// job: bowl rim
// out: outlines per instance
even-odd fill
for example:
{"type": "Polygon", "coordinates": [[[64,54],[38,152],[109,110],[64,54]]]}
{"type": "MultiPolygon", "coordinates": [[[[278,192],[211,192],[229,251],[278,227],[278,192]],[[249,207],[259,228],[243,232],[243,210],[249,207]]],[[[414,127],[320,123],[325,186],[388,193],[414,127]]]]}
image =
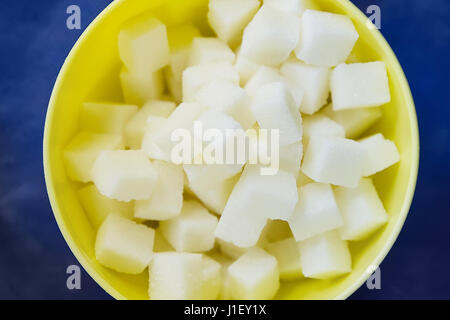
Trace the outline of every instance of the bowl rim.
{"type": "MultiPolygon", "coordinates": [[[[50,125],[53,121],[56,104],[56,97],[71,63],[80,48],[80,43],[89,36],[95,27],[113,10],[127,0],[117,0],[112,2],[100,12],[86,28],[71,49],[59,72],[53,87],[45,119],[43,142],[43,160],[44,174],[47,191],[53,214],[59,229],[71,251],[82,266],[98,285],[114,298],[120,300],[124,300],[128,298],[118,291],[95,270],[90,259],[77,245],[66,227],[62,217],[59,203],[55,195],[55,186],[50,164],[50,125]]],[[[412,157],[409,175],[410,180],[402,206],[399,219],[396,224],[391,235],[372,262],[372,265],[379,266],[395,243],[407,217],[414,196],[418,175],[420,147],[419,138],[419,132],[416,111],[409,83],[397,58],[390,45],[378,29],[374,28],[372,35],[381,44],[388,59],[392,61],[392,67],[400,79],[399,84],[407,105],[411,130],[412,157]]],[[[370,276],[370,272],[364,272],[360,277],[333,299],[338,300],[346,299],[358,289],[370,276]]],[[[349,0],[334,0],[342,5],[349,14],[359,20],[369,19],[349,0]]]]}

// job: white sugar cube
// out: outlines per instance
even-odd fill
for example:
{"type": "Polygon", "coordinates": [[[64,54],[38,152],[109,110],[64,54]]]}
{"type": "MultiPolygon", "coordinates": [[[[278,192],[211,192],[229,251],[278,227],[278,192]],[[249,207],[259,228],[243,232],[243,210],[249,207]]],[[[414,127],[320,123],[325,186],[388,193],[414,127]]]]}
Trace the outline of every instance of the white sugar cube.
{"type": "Polygon", "coordinates": [[[66,172],[71,180],[85,182],[92,181],[91,171],[94,163],[99,154],[104,150],[114,150],[123,148],[123,139],[121,135],[111,134],[99,134],[87,132],[80,132],[71,140],[64,150],[64,159],[66,172]]]}
{"type": "Polygon", "coordinates": [[[341,240],[337,231],[331,231],[300,242],[301,269],[305,277],[319,279],[330,279],[350,272],[352,268],[351,255],[346,241],[341,240]]]}
{"type": "Polygon", "coordinates": [[[285,80],[278,71],[277,69],[264,66],[260,66],[249,79],[244,87],[249,96],[251,97],[255,96],[259,89],[263,86],[270,83],[275,82],[284,82],[285,80]]]}
{"type": "Polygon", "coordinates": [[[337,229],[343,225],[343,220],[335,199],[331,186],[327,184],[315,183],[311,183],[298,188],[299,196],[299,200],[292,215],[289,220],[289,224],[296,241],[301,241],[327,231],[337,229]]]}
{"type": "Polygon", "coordinates": [[[377,229],[386,223],[388,216],[373,184],[371,180],[364,177],[356,188],[349,188],[339,187],[335,188],[335,192],[336,200],[342,214],[344,220],[344,224],[339,231],[343,240],[362,240],[366,238],[377,229]]]}
{"type": "Polygon", "coordinates": [[[154,137],[158,130],[163,127],[163,125],[167,122],[166,118],[155,116],[149,116],[147,119],[142,140],[141,149],[146,153],[149,158],[154,159],[165,159],[166,157],[165,153],[154,143],[154,137]]]}
{"type": "Polygon", "coordinates": [[[342,64],[338,66],[332,71],[330,83],[334,110],[338,110],[379,106],[391,101],[390,95],[389,84],[385,63],[378,61],[376,62],[362,63],[346,64],[342,64]]]}
{"type": "Polygon", "coordinates": [[[307,10],[302,14],[301,25],[301,31],[300,40],[295,52],[297,57],[308,64],[328,67],[335,66],[346,61],[356,42],[359,36],[351,20],[347,16],[338,14],[313,10],[307,10]]]}
{"type": "Polygon", "coordinates": [[[241,256],[251,248],[243,248],[236,246],[235,245],[231,243],[218,238],[217,241],[221,253],[227,257],[228,257],[234,260],[238,259],[241,256]]]}
{"type": "Polygon", "coordinates": [[[294,100],[297,109],[299,108],[302,102],[304,95],[304,91],[301,87],[297,86],[287,79],[281,75],[277,69],[269,67],[263,66],[258,66],[249,79],[246,83],[244,88],[250,97],[254,97],[260,88],[265,85],[275,82],[280,82],[286,84],[294,100]]]}
{"type": "Polygon", "coordinates": [[[213,300],[217,299],[220,293],[222,285],[222,273],[221,269],[222,267],[220,263],[211,258],[207,256],[203,255],[202,258],[202,274],[203,278],[202,281],[202,290],[201,288],[202,294],[201,299],[209,300],[213,300]]]}
{"type": "Polygon", "coordinates": [[[122,201],[139,200],[149,199],[158,180],[158,173],[143,151],[137,150],[118,150],[116,151],[104,151],[100,153],[92,168],[92,177],[96,186],[102,194],[108,197],[122,201]]]}
{"type": "Polygon", "coordinates": [[[389,140],[384,138],[383,134],[376,134],[369,137],[363,139],[359,141],[366,151],[368,156],[363,174],[365,176],[370,176],[387,168],[395,164],[400,160],[400,156],[396,146],[393,142],[389,140]]]}
{"type": "Polygon", "coordinates": [[[200,88],[214,80],[224,80],[229,81],[236,84],[239,84],[239,75],[237,71],[230,62],[217,62],[211,63],[188,67],[183,73],[183,101],[192,101],[200,88]]]}
{"type": "Polygon", "coordinates": [[[184,173],[182,167],[162,161],[155,160],[153,163],[154,167],[158,173],[158,180],[150,198],[146,200],[135,201],[134,217],[149,220],[165,220],[170,219],[180,214],[183,201],[184,173]]]}
{"type": "Polygon", "coordinates": [[[312,136],[306,149],[302,165],[302,170],[307,176],[315,181],[330,184],[348,187],[356,187],[363,174],[364,167],[367,155],[365,149],[357,142],[349,139],[327,136],[312,136]]]}
{"type": "Polygon", "coordinates": [[[145,131],[148,117],[151,116],[163,117],[166,118],[172,113],[176,106],[176,104],[172,102],[168,101],[156,100],[152,100],[143,105],[144,106],[128,120],[125,126],[124,134],[125,138],[126,146],[132,149],[140,149],[142,145],[142,141],[145,131]]]}
{"type": "Polygon", "coordinates": [[[202,165],[188,164],[189,165],[184,164],[183,167],[189,182],[195,186],[197,182],[200,186],[200,188],[204,187],[206,188],[215,186],[219,182],[224,181],[231,178],[235,176],[242,171],[243,165],[239,164],[240,165],[229,165],[225,164],[221,165],[210,165],[206,164],[202,165]]]}
{"type": "MultiPolygon", "coordinates": [[[[194,120],[198,118],[204,111],[205,107],[197,103],[181,103],[174,111],[152,134],[150,139],[151,143],[156,145],[160,149],[162,157],[158,157],[157,159],[171,162],[175,162],[173,158],[174,147],[183,141],[176,140],[181,139],[178,134],[183,134],[183,132],[191,132],[194,120]]],[[[157,154],[149,154],[147,148],[144,148],[149,156],[156,158],[157,154]]]]}
{"type": "Polygon", "coordinates": [[[307,114],[313,114],[326,104],[330,89],[329,88],[329,82],[330,72],[328,68],[308,65],[292,59],[284,63],[281,68],[281,73],[290,83],[290,85],[298,90],[302,89],[304,93],[300,106],[300,112],[307,114]]]}
{"type": "Polygon", "coordinates": [[[232,116],[235,120],[239,122],[244,129],[249,129],[254,125],[255,120],[250,108],[250,98],[244,89],[243,89],[233,82],[222,80],[216,80],[204,85],[195,96],[195,101],[196,101],[212,110],[220,111],[232,116]]]}
{"type": "Polygon", "coordinates": [[[301,141],[289,145],[281,146],[279,150],[279,157],[280,169],[290,173],[295,177],[299,175],[301,161],[303,156],[303,145],[301,141]]]}
{"type": "Polygon", "coordinates": [[[352,139],[357,138],[374,124],[378,120],[382,117],[382,112],[380,108],[372,108],[374,107],[343,110],[334,111],[332,105],[330,105],[325,108],[321,112],[344,127],[347,138],[352,139]]]}
{"type": "Polygon", "coordinates": [[[221,286],[218,298],[220,300],[230,300],[231,298],[230,285],[228,269],[229,265],[233,262],[232,260],[219,253],[215,251],[212,251],[207,255],[216,261],[220,263],[221,267],[220,274],[221,272],[221,286]]]}
{"type": "Polygon", "coordinates": [[[95,255],[97,260],[103,265],[116,271],[131,274],[139,274],[146,268],[152,259],[153,253],[154,230],[146,226],[138,224],[130,220],[115,214],[110,214],[105,219],[98,231],[95,244],[95,255]]]}
{"type": "Polygon", "coordinates": [[[330,136],[345,138],[345,130],[343,126],[327,117],[321,114],[315,114],[311,116],[304,116],[302,120],[303,120],[303,141],[306,147],[309,141],[310,137],[315,135],[330,136]]]}
{"type": "Polygon", "coordinates": [[[182,73],[188,65],[192,39],[201,35],[199,30],[195,27],[191,25],[181,25],[179,26],[173,26],[168,28],[167,30],[170,52],[169,66],[163,70],[169,90],[177,102],[182,101],[182,73]]]}
{"type": "Polygon", "coordinates": [[[211,183],[208,176],[203,176],[203,178],[193,182],[189,182],[188,186],[193,194],[210,210],[216,214],[221,215],[224,209],[230,195],[236,183],[239,178],[239,174],[235,176],[212,184],[211,183]]]}
{"type": "Polygon", "coordinates": [[[202,150],[196,150],[195,146],[193,152],[194,160],[193,164],[188,163],[183,165],[185,171],[190,182],[195,182],[204,177],[208,177],[208,181],[212,184],[230,178],[240,172],[245,162],[245,154],[242,154],[242,161],[238,162],[234,160],[239,156],[239,152],[245,153],[238,149],[235,132],[239,131],[245,139],[245,133],[239,123],[225,113],[217,111],[210,110],[203,113],[196,121],[196,125],[201,125],[202,128],[201,133],[194,129],[193,137],[198,144],[203,146],[202,150]],[[211,133],[221,134],[218,137],[214,136],[208,136],[208,130],[211,133]],[[232,163],[227,162],[228,157],[233,156],[233,152],[235,156],[231,158],[232,163]]]}
{"type": "Polygon", "coordinates": [[[119,51],[119,56],[129,71],[135,72],[139,70],[146,72],[153,72],[163,67],[169,63],[169,50],[166,27],[163,23],[150,15],[144,14],[125,23],[119,33],[118,41],[119,51]]]}
{"type": "Polygon", "coordinates": [[[233,299],[256,300],[263,299],[270,299],[274,297],[279,287],[279,277],[278,264],[276,259],[263,250],[258,248],[252,248],[235,262],[229,266],[228,270],[230,278],[230,290],[233,299]]]}
{"type": "Polygon", "coordinates": [[[174,248],[179,252],[205,252],[212,249],[214,245],[214,234],[218,221],[217,217],[212,214],[198,202],[194,200],[184,200],[183,206],[179,215],[170,220],[160,221],[160,227],[165,237],[174,248]]]}
{"type": "Polygon", "coordinates": [[[294,238],[290,237],[290,238],[285,239],[268,244],[267,249],[266,247],[267,252],[273,256],[277,259],[280,279],[285,280],[292,280],[302,278],[303,276],[301,269],[300,250],[299,245],[294,238]]]}
{"type": "Polygon", "coordinates": [[[83,131],[103,133],[109,133],[122,134],[126,124],[131,117],[138,111],[138,107],[134,105],[129,105],[110,103],[94,103],[88,102],[83,104],[80,113],[80,130],[83,131]]]}
{"type": "Polygon", "coordinates": [[[89,184],[89,185],[82,188],[78,191],[78,196],[83,207],[91,223],[94,228],[98,228],[107,216],[111,213],[117,214],[129,219],[133,219],[133,203],[129,202],[125,202],[119,201],[103,196],[93,184],[89,184]]]}
{"type": "Polygon", "coordinates": [[[300,20],[298,16],[288,13],[269,6],[263,5],[259,10],[245,29],[243,35],[241,50],[242,54],[257,63],[272,66],[277,66],[289,57],[290,54],[297,45],[299,40],[300,26],[300,20]]]}
{"type": "Polygon", "coordinates": [[[301,117],[290,92],[287,86],[284,83],[277,82],[263,85],[255,95],[251,104],[251,109],[259,125],[262,129],[275,130],[279,130],[279,140],[281,146],[288,145],[296,142],[301,141],[302,133],[301,117]]]}
{"type": "Polygon", "coordinates": [[[242,247],[252,247],[257,243],[263,229],[266,224],[268,218],[275,219],[288,219],[292,213],[298,198],[296,183],[295,179],[293,175],[283,171],[278,171],[277,175],[261,175],[260,166],[255,166],[247,165],[237,184],[235,186],[230,196],[223,212],[216,231],[216,237],[232,243],[237,246],[242,247]]]}
{"type": "Polygon", "coordinates": [[[191,66],[202,64],[217,62],[229,62],[233,64],[235,60],[235,56],[234,52],[230,49],[226,43],[219,39],[210,37],[197,37],[193,39],[189,56],[189,60],[188,65],[191,66]]]}
{"type": "Polygon", "coordinates": [[[133,71],[129,71],[125,68],[122,68],[120,75],[120,79],[122,91],[125,102],[135,104],[140,106],[150,99],[158,99],[161,97],[164,90],[164,82],[162,69],[153,72],[149,72],[144,70],[133,71]]]}
{"type": "Polygon", "coordinates": [[[320,10],[319,6],[316,4],[315,0],[264,0],[264,4],[287,12],[301,16],[305,10],[309,9],[320,10]]]}
{"type": "MultiPolygon", "coordinates": [[[[225,241],[217,237],[217,243],[219,247],[220,252],[225,256],[235,260],[237,259],[253,247],[247,247],[243,248],[237,246],[232,243],[225,241]]],[[[268,237],[268,224],[261,233],[261,234],[255,246],[256,247],[263,248],[267,246],[268,242],[267,235],[268,237]]]]}
{"type": "Polygon", "coordinates": [[[219,38],[231,45],[237,44],[240,40],[242,36],[242,32],[245,27],[250,21],[258,9],[259,5],[259,0],[210,0],[209,2],[208,21],[210,25],[219,38]]]}
{"type": "Polygon", "coordinates": [[[149,267],[149,296],[150,300],[191,300],[200,299],[202,296],[203,272],[203,258],[201,254],[189,253],[166,252],[155,253],[149,267]]]}
{"type": "Polygon", "coordinates": [[[240,83],[243,87],[247,83],[252,76],[256,73],[261,66],[260,64],[254,62],[248,58],[243,55],[239,49],[237,52],[236,61],[234,66],[238,72],[240,77],[240,83]]]}

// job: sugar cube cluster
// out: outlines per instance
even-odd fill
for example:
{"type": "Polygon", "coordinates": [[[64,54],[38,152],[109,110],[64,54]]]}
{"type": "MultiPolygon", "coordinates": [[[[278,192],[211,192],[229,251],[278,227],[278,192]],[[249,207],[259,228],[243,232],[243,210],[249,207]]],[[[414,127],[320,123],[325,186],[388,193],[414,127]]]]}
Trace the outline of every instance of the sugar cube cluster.
{"type": "MultiPolygon", "coordinates": [[[[371,177],[399,162],[400,154],[393,142],[370,129],[382,116],[382,107],[391,100],[386,65],[382,61],[347,63],[360,35],[348,16],[322,11],[312,0],[209,0],[207,20],[216,37],[204,36],[197,26],[188,24],[167,27],[156,15],[144,14],[126,22],[118,34],[118,52],[123,65],[119,75],[124,103],[86,102],[80,108],[79,131],[67,145],[63,155],[68,177],[82,186],[78,190],[79,199],[97,235],[95,245],[96,260],[105,267],[120,273],[133,274],[148,273],[148,294],[150,299],[272,299],[283,281],[301,281],[305,278],[326,279],[342,276],[352,271],[352,261],[348,243],[365,239],[388,222],[388,216],[371,177]],[[195,120],[201,122],[203,127],[225,132],[229,130],[263,129],[279,131],[279,167],[275,174],[261,175],[262,163],[215,164],[178,163],[171,157],[175,144],[171,136],[178,128],[192,132],[195,120]]],[[[254,137],[248,137],[254,149],[260,146],[254,137]]],[[[228,142],[226,138],[219,146],[225,148],[228,142]]],[[[202,157],[194,152],[193,158],[202,157]]]]}

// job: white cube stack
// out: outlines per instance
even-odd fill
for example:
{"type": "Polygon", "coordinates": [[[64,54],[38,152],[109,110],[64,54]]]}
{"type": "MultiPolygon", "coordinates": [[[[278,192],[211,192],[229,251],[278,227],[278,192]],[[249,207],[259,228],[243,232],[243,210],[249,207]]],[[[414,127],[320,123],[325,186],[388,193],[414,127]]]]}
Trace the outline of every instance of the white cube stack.
{"type": "Polygon", "coordinates": [[[301,25],[301,34],[299,44],[295,51],[297,57],[308,64],[327,67],[335,66],[341,63],[345,62],[351,51],[359,36],[353,24],[349,18],[343,15],[313,10],[307,10],[302,14],[301,25]]]}
{"type": "Polygon", "coordinates": [[[246,83],[261,66],[261,65],[244,56],[241,52],[239,47],[237,52],[235,64],[234,66],[238,72],[240,77],[240,84],[244,87],[246,83]]]}
{"type": "Polygon", "coordinates": [[[346,241],[342,240],[336,231],[331,231],[306,240],[300,243],[301,268],[304,275],[306,277],[317,279],[330,279],[342,275],[351,271],[351,255],[346,241]]]}
{"type": "Polygon", "coordinates": [[[169,49],[166,26],[162,22],[150,15],[146,14],[138,17],[126,23],[121,30],[118,38],[119,54],[128,71],[135,73],[143,72],[144,73],[149,73],[160,69],[169,63],[169,49]]]}
{"type": "Polygon", "coordinates": [[[287,59],[298,43],[300,26],[300,20],[298,16],[269,6],[263,5],[256,14],[252,20],[244,30],[243,38],[241,48],[241,54],[258,63],[270,66],[277,66],[287,59]]]}
{"type": "Polygon", "coordinates": [[[99,134],[87,132],[80,132],[69,142],[64,151],[64,158],[66,171],[70,179],[74,181],[88,182],[92,181],[92,168],[96,159],[101,152],[105,150],[114,150],[123,148],[123,139],[121,135],[111,134],[99,134]]]}
{"type": "Polygon", "coordinates": [[[192,66],[201,64],[217,62],[229,62],[233,64],[235,60],[235,55],[233,51],[227,46],[227,44],[219,39],[210,37],[197,37],[193,39],[189,56],[188,65],[192,66]]]}
{"type": "Polygon", "coordinates": [[[348,139],[329,136],[320,136],[316,135],[311,137],[307,148],[305,154],[302,165],[302,171],[310,178],[318,182],[348,187],[356,187],[363,174],[367,157],[366,151],[358,142],[348,139]]]}
{"type": "Polygon", "coordinates": [[[368,63],[341,64],[334,69],[331,75],[331,83],[330,81],[333,103],[333,109],[338,110],[379,106],[384,104],[390,102],[390,93],[388,79],[385,64],[382,62],[372,62],[368,63]]]}
{"type": "Polygon", "coordinates": [[[212,183],[209,181],[208,176],[203,176],[203,178],[196,181],[189,181],[188,186],[192,193],[211,211],[219,215],[221,215],[224,209],[230,195],[236,183],[239,178],[239,174],[235,176],[218,182],[212,183]]]}
{"type": "Polygon", "coordinates": [[[166,101],[152,100],[143,105],[126,123],[124,130],[124,134],[125,138],[126,146],[132,149],[140,149],[142,145],[142,140],[145,132],[147,121],[149,116],[154,116],[166,118],[172,113],[176,106],[175,102],[166,101]]]}
{"type": "Polygon", "coordinates": [[[140,200],[135,202],[134,215],[137,218],[149,220],[168,220],[180,214],[183,202],[184,173],[182,167],[162,161],[155,160],[153,163],[158,175],[158,180],[149,199],[145,200],[140,200]]]}
{"type": "Polygon", "coordinates": [[[371,179],[365,178],[361,180],[356,188],[351,188],[339,187],[335,189],[336,200],[343,217],[344,224],[340,229],[340,234],[343,240],[362,240],[369,236],[374,231],[386,223],[388,216],[373,184],[371,179]]]}
{"type": "Polygon", "coordinates": [[[244,129],[251,128],[255,122],[255,120],[250,108],[250,99],[246,91],[237,84],[224,80],[215,80],[206,84],[199,90],[195,96],[195,101],[196,101],[212,110],[220,111],[232,116],[235,120],[239,122],[244,129]]]}
{"type": "Polygon", "coordinates": [[[303,155],[303,143],[300,141],[289,145],[281,146],[279,149],[279,166],[281,170],[291,173],[294,177],[298,176],[300,170],[300,166],[303,155]]]}
{"type": "Polygon", "coordinates": [[[232,299],[259,300],[270,299],[274,297],[279,287],[279,277],[278,264],[276,259],[260,248],[253,248],[243,255],[237,260],[229,266],[228,270],[230,278],[230,290],[232,295],[232,299]]]}
{"type": "Polygon", "coordinates": [[[149,116],[146,121],[143,138],[142,137],[141,148],[147,155],[151,159],[166,159],[167,156],[162,150],[155,142],[155,136],[159,129],[163,128],[167,121],[167,119],[163,117],[153,116],[149,116]]]}
{"type": "Polygon", "coordinates": [[[146,13],[124,22],[118,34],[118,52],[122,65],[116,68],[124,102],[91,101],[79,105],[78,131],[65,147],[63,154],[67,175],[74,183],[80,203],[97,234],[95,245],[96,261],[105,267],[126,274],[138,275],[132,281],[141,281],[145,275],[139,275],[148,267],[148,298],[153,299],[270,299],[275,297],[281,281],[306,281],[302,278],[330,279],[348,274],[352,269],[352,258],[347,241],[364,241],[387,223],[389,216],[376,189],[387,179],[369,178],[390,167],[387,177],[394,177],[401,157],[396,145],[375,130],[386,127],[384,123],[370,129],[383,114],[393,115],[388,76],[391,68],[382,61],[368,62],[362,58],[361,45],[354,46],[359,36],[351,19],[344,15],[321,11],[315,0],[209,0],[207,19],[212,31],[194,15],[191,22],[181,19],[185,9],[201,12],[195,3],[178,8],[181,12],[158,11],[157,17],[177,21],[167,27],[153,15],[146,13]]]}
{"type": "Polygon", "coordinates": [[[231,194],[223,212],[216,231],[216,237],[226,241],[230,242],[239,247],[250,247],[256,244],[268,219],[282,219],[287,220],[291,215],[298,199],[296,183],[294,176],[284,171],[280,171],[275,175],[261,175],[260,171],[261,167],[248,165],[245,169],[240,179],[234,188],[231,194]]]}
{"type": "Polygon", "coordinates": [[[155,99],[159,98],[163,90],[162,68],[169,64],[169,49],[166,26],[160,21],[151,15],[144,14],[136,18],[126,22],[119,33],[118,39],[119,55],[126,69],[122,70],[120,77],[123,93],[126,101],[130,103],[135,103],[141,105],[149,99],[155,99]]]}
{"type": "Polygon", "coordinates": [[[311,183],[299,188],[298,202],[292,215],[289,220],[289,224],[296,241],[301,241],[331,230],[337,229],[343,225],[343,220],[335,199],[331,186],[326,184],[316,183],[311,183]]]}
{"type": "Polygon", "coordinates": [[[250,21],[258,9],[259,5],[259,0],[211,0],[209,3],[208,20],[210,25],[217,35],[219,39],[221,39],[231,45],[236,45],[241,39],[243,30],[250,21]]]}
{"type": "Polygon", "coordinates": [[[101,193],[106,196],[120,201],[141,200],[145,200],[149,199],[157,183],[158,177],[158,173],[154,166],[141,150],[118,150],[116,151],[104,151],[99,155],[94,164],[92,170],[93,181],[101,193]]]}
{"type": "Polygon", "coordinates": [[[185,200],[180,214],[174,218],[169,220],[161,221],[160,226],[163,234],[170,244],[179,252],[206,252],[213,248],[214,244],[214,234],[218,221],[217,217],[213,215],[197,201],[193,200],[185,200]]]}
{"type": "Polygon", "coordinates": [[[285,79],[281,75],[277,69],[265,66],[258,66],[253,74],[246,83],[245,87],[244,87],[246,91],[250,97],[254,97],[260,88],[265,85],[274,82],[285,82],[285,79]]]}
{"type": "Polygon", "coordinates": [[[395,164],[400,160],[400,156],[398,151],[395,145],[392,141],[385,139],[382,134],[376,134],[358,141],[361,142],[360,143],[366,151],[367,155],[367,159],[363,174],[366,176],[370,176],[387,168],[395,164]]]}
{"type": "Polygon", "coordinates": [[[194,120],[204,112],[205,107],[197,103],[181,103],[174,111],[156,130],[151,133],[150,141],[149,150],[154,150],[156,145],[159,149],[161,157],[154,153],[151,155],[145,147],[145,150],[150,157],[170,162],[175,162],[172,156],[175,147],[178,143],[177,139],[174,139],[174,135],[180,139],[181,139],[177,132],[180,134],[184,134],[185,130],[189,131],[192,130],[194,120]]]}
{"type": "Polygon", "coordinates": [[[168,27],[167,32],[170,52],[169,65],[164,69],[164,73],[169,91],[177,102],[181,102],[182,98],[182,76],[183,72],[188,65],[192,41],[196,37],[200,37],[201,35],[199,30],[195,27],[191,25],[183,25],[179,26],[168,27]]]}
{"type": "Polygon", "coordinates": [[[202,298],[203,271],[203,260],[201,254],[172,252],[163,252],[161,253],[155,253],[149,267],[149,298],[152,300],[192,300],[202,298]]]}
{"type": "Polygon", "coordinates": [[[335,121],[319,113],[311,116],[307,116],[303,117],[303,141],[305,146],[307,146],[311,136],[315,136],[319,135],[324,136],[332,136],[336,137],[345,138],[345,131],[344,127],[335,121]]]}
{"type": "Polygon", "coordinates": [[[267,252],[273,256],[277,259],[280,279],[285,280],[293,280],[298,279],[304,277],[301,270],[301,266],[300,249],[299,244],[293,237],[281,240],[268,244],[267,248],[267,252]]]}
{"type": "Polygon", "coordinates": [[[202,259],[202,278],[201,299],[208,300],[213,300],[217,299],[219,295],[222,288],[222,267],[220,263],[209,257],[203,254],[202,259]]]}
{"type": "Polygon", "coordinates": [[[333,106],[330,105],[326,107],[320,112],[340,124],[345,130],[345,134],[346,138],[353,139],[357,138],[367,130],[375,123],[380,119],[382,115],[382,111],[378,108],[369,107],[369,108],[346,109],[337,111],[333,110],[333,106]]]}
{"type": "Polygon", "coordinates": [[[133,203],[129,202],[124,202],[115,200],[107,197],[101,194],[98,190],[92,183],[87,186],[82,188],[78,192],[78,196],[83,207],[91,223],[94,228],[98,228],[107,216],[111,213],[117,214],[125,218],[132,219],[133,217],[133,203]]]}
{"type": "Polygon", "coordinates": [[[183,73],[182,79],[183,85],[183,101],[192,101],[200,88],[214,80],[225,80],[239,85],[239,74],[230,62],[224,62],[215,62],[193,66],[186,69],[183,73]]]}
{"type": "Polygon", "coordinates": [[[257,122],[262,129],[275,130],[279,130],[279,141],[281,146],[288,145],[300,141],[302,137],[302,131],[301,116],[297,109],[293,98],[289,89],[284,83],[274,82],[263,86],[259,89],[254,97],[251,105],[251,109],[257,122]]]}
{"type": "Polygon", "coordinates": [[[299,61],[290,60],[282,65],[281,72],[285,78],[289,80],[292,86],[298,90],[302,89],[304,93],[302,100],[299,106],[300,112],[307,114],[313,114],[326,104],[330,89],[329,88],[329,82],[330,72],[328,68],[324,67],[307,65],[299,61]]]}
{"type": "Polygon", "coordinates": [[[145,72],[141,70],[137,72],[132,72],[123,67],[119,76],[123,95],[125,102],[138,105],[143,105],[147,101],[151,99],[158,99],[161,97],[164,90],[164,82],[162,70],[158,70],[153,72],[145,72]]]}
{"type": "Polygon", "coordinates": [[[151,260],[153,255],[153,243],[155,234],[154,230],[143,225],[139,224],[115,214],[110,214],[103,222],[98,231],[95,246],[95,255],[97,260],[103,265],[119,272],[131,274],[139,274],[147,267],[151,260]]]}

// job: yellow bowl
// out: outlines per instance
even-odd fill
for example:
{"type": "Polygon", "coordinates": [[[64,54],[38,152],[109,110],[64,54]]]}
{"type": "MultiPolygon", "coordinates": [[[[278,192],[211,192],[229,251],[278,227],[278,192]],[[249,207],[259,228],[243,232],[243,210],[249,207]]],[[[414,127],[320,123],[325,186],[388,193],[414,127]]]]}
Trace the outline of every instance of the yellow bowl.
{"type": "MultiPolygon", "coordinates": [[[[207,34],[211,34],[206,22],[207,0],[115,0],[90,25],[77,42],[64,63],[53,90],[47,114],[43,146],[45,175],[48,193],[56,220],[65,239],[78,260],[97,283],[116,299],[147,299],[147,275],[130,276],[117,273],[101,266],[96,260],[94,254],[95,231],[91,226],[76,196],[76,191],[80,186],[69,181],[63,165],[62,150],[78,129],[78,112],[83,101],[92,100],[122,101],[122,96],[118,76],[121,65],[118,54],[117,37],[121,25],[128,19],[146,11],[153,11],[167,26],[189,22],[196,24],[207,34]]],[[[392,101],[383,107],[383,119],[371,130],[381,132],[388,138],[394,140],[401,153],[401,163],[377,175],[374,180],[379,193],[390,216],[389,223],[366,241],[352,243],[350,247],[353,260],[353,271],[348,275],[331,281],[305,280],[282,284],[277,299],[345,299],[363,284],[370,274],[373,267],[379,265],[394,243],[404,223],[413,197],[418,169],[419,147],[417,120],[410,90],[400,65],[390,47],[378,30],[367,28],[367,17],[347,0],[318,0],[323,10],[345,14],[352,19],[360,35],[354,53],[362,62],[380,60],[386,63],[389,75],[392,101]]]]}

